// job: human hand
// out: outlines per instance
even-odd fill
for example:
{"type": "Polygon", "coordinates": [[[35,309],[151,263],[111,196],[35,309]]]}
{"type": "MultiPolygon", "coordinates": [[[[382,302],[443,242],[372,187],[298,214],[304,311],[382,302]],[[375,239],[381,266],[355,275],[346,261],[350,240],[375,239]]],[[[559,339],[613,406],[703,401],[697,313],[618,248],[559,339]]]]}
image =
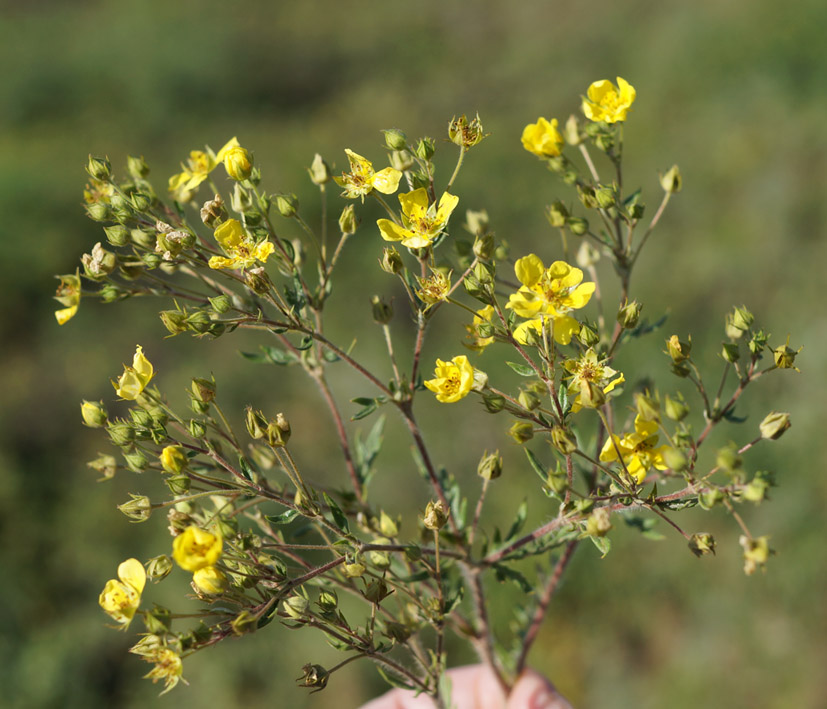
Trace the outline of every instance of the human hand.
{"type": "MultiPolygon", "coordinates": [[[[570,704],[558,694],[552,684],[540,674],[531,670],[525,670],[521,675],[508,696],[507,696],[491,670],[486,665],[472,665],[447,670],[451,680],[453,709],[572,709],[570,704]]],[[[431,697],[422,694],[417,697],[409,690],[395,689],[364,705],[360,709],[434,709],[436,705],[431,697]]]]}

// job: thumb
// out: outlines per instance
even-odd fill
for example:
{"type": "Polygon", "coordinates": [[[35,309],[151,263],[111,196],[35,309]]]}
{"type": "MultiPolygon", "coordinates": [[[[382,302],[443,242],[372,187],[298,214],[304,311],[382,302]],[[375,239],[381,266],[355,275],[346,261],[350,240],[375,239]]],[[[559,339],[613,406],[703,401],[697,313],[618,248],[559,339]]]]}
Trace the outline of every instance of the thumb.
{"type": "Polygon", "coordinates": [[[551,683],[540,674],[532,670],[525,670],[518,680],[508,697],[507,704],[507,709],[572,709],[571,705],[561,696],[557,692],[551,683]]]}

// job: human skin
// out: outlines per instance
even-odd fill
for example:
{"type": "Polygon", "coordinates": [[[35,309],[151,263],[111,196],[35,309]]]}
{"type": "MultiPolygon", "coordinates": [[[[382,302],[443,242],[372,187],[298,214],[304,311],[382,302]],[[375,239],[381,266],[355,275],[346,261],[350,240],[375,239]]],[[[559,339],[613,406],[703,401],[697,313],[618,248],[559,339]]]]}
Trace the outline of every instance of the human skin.
{"type": "MultiPolygon", "coordinates": [[[[572,709],[570,704],[558,694],[551,683],[540,674],[531,670],[525,670],[507,696],[491,670],[485,665],[471,665],[452,669],[448,671],[452,687],[452,700],[454,709],[572,709]]],[[[360,709],[434,709],[436,705],[431,697],[422,694],[415,696],[414,692],[400,689],[395,689],[364,705],[360,709]]]]}

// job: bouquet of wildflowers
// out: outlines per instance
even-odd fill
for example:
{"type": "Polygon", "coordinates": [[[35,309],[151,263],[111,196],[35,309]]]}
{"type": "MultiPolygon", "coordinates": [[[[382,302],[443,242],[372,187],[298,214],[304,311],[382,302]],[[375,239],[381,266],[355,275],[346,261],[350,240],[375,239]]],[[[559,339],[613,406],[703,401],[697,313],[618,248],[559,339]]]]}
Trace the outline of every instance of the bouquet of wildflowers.
{"type": "Polygon", "coordinates": [[[645,531],[660,519],[699,557],[715,553],[715,538],[701,530],[685,530],[677,520],[685,507],[723,508],[739,526],[745,572],[762,571],[772,552],[766,536],[754,536],[737,512],[738,505],[763,501],[774,478],[768,471],[746,471],[741,456],[752,447],[779,438],[790,425],[788,413],[770,411],[756,428],[738,428],[738,442],[710,452],[704,444],[715,427],[744,421],[734,413],[746,389],[760,376],[795,367],[796,349],[771,340],[744,306],[725,315],[719,372],[704,376],[693,358],[691,336],[663,332],[664,321],[650,322],[633,296],[630,276],[682,180],[676,165],[660,176],[660,204],[649,217],[642,192],[623,185],[623,126],[635,100],[635,89],[620,77],[593,83],[582,100],[582,117],[537,120],[522,131],[522,146],[546,164],[562,192],[570,194],[545,208],[561,246],[540,254],[515,251],[491,231],[488,212],[467,210],[462,225],[455,183],[469,153],[487,137],[478,117],[450,120],[444,159],[455,162],[448,181],[437,180],[437,141],[426,137],[411,142],[401,130],[384,130],[388,167],[346,148],[347,168],[337,175],[319,154],[309,167],[309,178],[320,190],[321,218],[306,217],[293,194],[270,194],[250,152],[233,138],[219,150],[195,150],[159,193],[142,158],[128,158],[125,177],[116,178],[106,159],[89,158],[85,210],[106,234],[82,259],[82,270],[60,277],[58,323],[74,317],[83,298],[115,303],[137,296],[156,297],[167,336],[227,337],[240,328],[261,333],[261,349],[244,357],[284,371],[299,370],[318,395],[319,421],[336,433],[341,453],[337,485],[321,486],[303,464],[302,448],[291,436],[290,410],[224,411],[219,404],[221,388],[213,378],[193,377],[188,411],[171,408],[152,362],[152,346],[139,347],[114,383],[114,416],[102,401],[82,402],[83,423],[106,433],[117,450],[89,463],[105,479],[134,472],[162,479],[168,494],[161,498],[136,493],[118,507],[132,522],[165,519],[171,544],[152,559],[126,559],[100,594],[101,609],[124,631],[139,617],[144,628],[131,651],[153,665],[148,677],[172,690],[181,680],[187,656],[225,640],[260,631],[312,628],[343,654],[334,667],[306,663],[299,684],[322,691],[342,667],[361,658],[373,663],[389,684],[432,696],[441,707],[448,704],[446,634],[470,643],[507,692],[519,675],[567,564],[584,542],[608,554],[613,523],[634,518],[645,531]],[[525,505],[516,510],[510,530],[499,530],[486,517],[485,499],[504,471],[500,451],[476,450],[464,470],[445,470],[427,444],[444,433],[421,424],[434,406],[475,407],[483,418],[525,450],[525,465],[546,507],[544,523],[527,531],[525,505]],[[377,202],[385,216],[360,230],[375,243],[377,264],[403,301],[402,308],[380,294],[372,299],[372,317],[388,364],[381,372],[367,367],[363,352],[328,338],[324,321],[342,253],[358,228],[366,199],[377,202]],[[416,518],[393,517],[371,493],[371,482],[385,465],[420,476],[432,499],[416,518]],[[619,370],[615,356],[648,336],[662,338],[664,360],[682,390],[655,390],[643,371],[619,370]],[[442,359],[422,360],[430,323],[447,308],[461,309],[468,323],[442,359]],[[503,580],[515,583],[525,594],[510,637],[495,637],[488,613],[503,580]],[[191,593],[174,609],[152,604],[151,584],[161,583],[176,567],[191,575],[191,593]],[[383,450],[384,411],[401,416],[413,450],[383,450]],[[347,369],[364,383],[364,396],[338,402],[330,385],[347,369]],[[490,376],[474,364],[483,349],[500,353],[507,367],[490,376]],[[400,347],[394,336],[393,319],[412,322],[412,346],[400,347]],[[610,262],[620,287],[600,282],[599,261],[610,262]],[[305,238],[286,239],[279,220],[295,221],[305,238]]]}

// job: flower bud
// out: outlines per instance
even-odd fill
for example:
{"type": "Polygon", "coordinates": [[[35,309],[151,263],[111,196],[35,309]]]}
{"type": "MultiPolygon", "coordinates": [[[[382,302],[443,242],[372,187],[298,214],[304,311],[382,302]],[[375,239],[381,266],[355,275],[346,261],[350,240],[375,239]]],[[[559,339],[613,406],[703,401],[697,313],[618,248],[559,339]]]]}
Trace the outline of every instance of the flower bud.
{"type": "Polygon", "coordinates": [[[668,418],[674,421],[682,421],[689,412],[689,408],[680,395],[677,399],[673,399],[667,395],[664,397],[664,410],[668,418]]]}
{"type": "Polygon", "coordinates": [[[214,379],[208,380],[201,378],[192,378],[192,391],[194,398],[201,402],[208,403],[214,400],[216,392],[216,385],[214,379]]]}
{"type": "Polygon", "coordinates": [[[154,249],[157,242],[157,232],[154,230],[147,230],[136,228],[130,230],[130,237],[133,243],[143,248],[150,249],[154,249]]]}
{"type": "Polygon", "coordinates": [[[492,480],[500,477],[502,473],[503,463],[503,459],[498,450],[490,454],[486,451],[478,463],[477,472],[479,476],[486,480],[492,480]]]}
{"type": "Polygon", "coordinates": [[[400,172],[404,172],[410,169],[414,163],[413,155],[406,149],[404,150],[395,150],[390,153],[390,163],[392,167],[400,172]]]}
{"type": "Polygon", "coordinates": [[[486,234],[488,232],[489,222],[489,217],[486,210],[475,211],[471,210],[466,210],[466,216],[465,229],[472,234],[479,236],[486,234]]]}
{"type": "Polygon", "coordinates": [[[715,555],[716,543],[714,537],[708,533],[696,533],[691,535],[688,545],[691,552],[697,557],[699,557],[710,554],[715,555]]]}
{"type": "Polygon", "coordinates": [[[635,221],[639,220],[643,217],[645,210],[645,205],[642,201],[639,193],[633,196],[626,206],[626,210],[630,218],[635,221]]]}
{"type": "Polygon", "coordinates": [[[338,221],[339,229],[343,235],[351,235],[356,231],[361,221],[355,212],[354,205],[350,204],[343,208],[338,221]]]}
{"type": "Polygon", "coordinates": [[[206,595],[217,595],[223,593],[230,585],[228,578],[221,570],[214,566],[207,566],[194,571],[192,582],[198,591],[206,595]]]}
{"type": "Polygon", "coordinates": [[[424,137],[417,142],[414,151],[417,157],[428,162],[433,156],[435,152],[435,143],[433,139],[428,137],[424,137]]]}
{"type": "Polygon", "coordinates": [[[256,630],[259,622],[259,617],[246,610],[242,610],[231,622],[230,625],[234,633],[239,636],[252,631],[256,630]]]}
{"type": "Polygon", "coordinates": [[[132,426],[122,421],[114,423],[110,421],[107,427],[107,432],[115,445],[121,447],[129,444],[135,439],[135,432],[132,426]]]}
{"type": "Polygon", "coordinates": [[[598,203],[595,191],[591,186],[578,184],[577,189],[578,197],[585,208],[589,209],[593,209],[597,207],[598,203]]]}
{"type": "Polygon", "coordinates": [[[516,421],[510,428],[507,433],[514,439],[517,444],[522,444],[532,439],[534,435],[533,426],[531,423],[522,421],[516,421]]]}
{"type": "Polygon", "coordinates": [[[666,352],[672,359],[675,364],[679,364],[689,359],[691,348],[691,336],[688,342],[683,342],[679,340],[677,335],[673,335],[666,342],[667,348],[666,352]]]}
{"type": "Polygon", "coordinates": [[[667,466],[672,470],[678,472],[683,472],[688,468],[689,462],[687,457],[684,452],[677,448],[676,448],[670,446],[663,449],[663,459],[667,466]]]}
{"type": "Polygon", "coordinates": [[[398,151],[406,149],[407,143],[407,139],[405,134],[402,130],[395,129],[386,129],[382,131],[384,135],[386,145],[389,149],[398,151]]]}
{"type": "Polygon", "coordinates": [[[566,143],[573,146],[579,145],[582,141],[582,139],[579,127],[579,122],[577,116],[571,114],[567,120],[564,127],[563,136],[566,143]]]}
{"type": "Polygon", "coordinates": [[[130,236],[129,230],[121,224],[104,227],[104,230],[108,243],[114,246],[119,247],[123,246],[129,242],[130,236]]]}
{"type": "Polygon", "coordinates": [[[735,307],[732,315],[732,325],[742,331],[747,331],[752,325],[754,321],[754,315],[744,306],[739,307],[735,307]]]}
{"type": "Polygon", "coordinates": [[[639,393],[634,396],[637,413],[641,420],[646,421],[660,421],[660,406],[658,401],[645,394],[639,393]]]}
{"type": "Polygon", "coordinates": [[[503,396],[489,392],[485,392],[483,395],[483,403],[487,411],[493,414],[498,413],[504,409],[505,405],[505,400],[503,396]]]}
{"type": "Polygon", "coordinates": [[[223,161],[228,176],[232,179],[239,182],[248,179],[251,175],[253,170],[252,161],[252,157],[248,151],[239,145],[230,149],[225,153],[223,161]]]}
{"type": "Polygon", "coordinates": [[[727,473],[732,473],[738,470],[742,467],[742,458],[738,455],[737,450],[733,443],[718,450],[716,456],[716,465],[727,473]]]}
{"type": "Polygon", "coordinates": [[[94,221],[102,222],[107,221],[110,217],[110,211],[107,205],[100,203],[93,203],[91,204],[87,204],[85,208],[88,216],[94,221]]]}
{"type": "Polygon", "coordinates": [[[372,313],[374,322],[378,324],[387,324],[393,318],[394,312],[392,305],[384,302],[380,296],[376,295],[371,297],[372,313]]]}
{"type": "Polygon", "coordinates": [[[595,196],[599,207],[603,209],[607,209],[615,205],[616,201],[614,190],[610,187],[604,186],[600,186],[595,192],[595,196]]]}
{"type": "Polygon", "coordinates": [[[748,344],[751,353],[757,357],[760,356],[768,345],[769,336],[761,330],[757,332],[753,332],[748,344]]]}
{"type": "Polygon", "coordinates": [[[611,519],[611,515],[608,509],[602,507],[593,510],[586,522],[585,534],[589,536],[602,537],[606,535],[612,528],[611,519]]]}
{"type": "Polygon", "coordinates": [[[177,335],[187,331],[186,314],[178,310],[160,311],[159,316],[163,324],[171,335],[177,335]]]}
{"type": "Polygon", "coordinates": [[[266,419],[260,411],[255,411],[250,407],[246,407],[245,424],[249,434],[254,439],[260,439],[264,437],[268,425],[266,419]]]}
{"type": "Polygon", "coordinates": [[[81,411],[83,422],[87,427],[94,428],[99,428],[103,426],[107,423],[108,417],[107,411],[102,402],[94,402],[83,400],[81,407],[81,411]]]}
{"type": "Polygon", "coordinates": [[[146,570],[148,579],[154,583],[157,583],[164,579],[170,572],[173,566],[171,558],[166,555],[161,555],[149,559],[146,564],[146,570]]]}
{"type": "Polygon", "coordinates": [[[796,356],[801,351],[801,347],[796,351],[789,347],[789,337],[788,335],[785,345],[776,348],[772,350],[775,364],[779,369],[795,369],[796,371],[800,371],[794,364],[796,356]]]}
{"type": "Polygon", "coordinates": [[[577,443],[573,433],[560,426],[553,426],[551,432],[551,443],[555,449],[565,455],[569,455],[577,450],[577,443]]]}
{"type": "Polygon", "coordinates": [[[639,322],[642,305],[636,301],[629,302],[627,301],[619,310],[617,314],[617,322],[625,329],[633,329],[639,322]]]}
{"type": "Polygon", "coordinates": [[[761,433],[762,438],[766,439],[775,440],[781,437],[786,430],[790,428],[791,425],[789,413],[770,412],[759,425],[759,429],[761,433]]]}
{"type": "Polygon", "coordinates": [[[570,215],[568,210],[564,204],[560,201],[556,201],[551,205],[547,207],[545,211],[547,219],[551,226],[555,228],[560,228],[565,226],[566,222],[570,215]]]}
{"type": "Polygon", "coordinates": [[[245,283],[252,291],[258,295],[263,295],[267,293],[273,288],[273,284],[264,267],[258,266],[259,267],[250,268],[245,271],[244,277],[245,283]]]}
{"type": "Polygon", "coordinates": [[[281,194],[275,195],[276,207],[282,217],[289,218],[296,216],[299,204],[297,196],[291,193],[292,194],[281,194]]]}
{"type": "Polygon", "coordinates": [[[740,358],[740,351],[738,345],[735,343],[730,343],[724,342],[722,345],[722,350],[721,354],[724,360],[730,363],[736,363],[740,358]]]}
{"type": "Polygon", "coordinates": [[[519,403],[527,410],[532,411],[539,407],[542,403],[542,401],[538,395],[534,392],[529,390],[524,390],[519,393],[518,398],[519,403]]]}
{"type": "Polygon", "coordinates": [[[145,521],[150,517],[152,508],[149,498],[145,496],[137,495],[130,493],[131,500],[123,504],[118,506],[118,509],[129,518],[132,522],[141,522],[145,521]]]}
{"type": "Polygon", "coordinates": [[[338,597],[335,591],[331,589],[324,589],[320,591],[318,602],[317,603],[323,612],[328,612],[335,611],[338,606],[338,597]]]}
{"type": "Polygon", "coordinates": [[[101,479],[109,479],[113,478],[117,470],[117,464],[114,456],[106,454],[101,454],[98,458],[87,463],[87,466],[102,474],[103,478],[101,479]]]}
{"type": "Polygon", "coordinates": [[[86,171],[93,178],[104,182],[109,181],[111,174],[111,166],[109,160],[105,158],[94,157],[89,155],[86,171]]]}
{"type": "Polygon", "coordinates": [[[316,153],[311,164],[310,168],[308,168],[308,173],[313,184],[318,186],[323,185],[330,181],[331,177],[331,171],[329,166],[320,154],[316,153]]]}
{"type": "Polygon", "coordinates": [[[188,467],[188,457],[181,446],[170,445],[163,448],[160,455],[160,462],[164,471],[171,474],[179,474],[188,467]]]}
{"type": "Polygon", "coordinates": [[[302,596],[295,595],[285,599],[282,603],[282,610],[290,617],[296,619],[301,619],[306,615],[309,604],[308,600],[302,596]]]}
{"type": "Polygon", "coordinates": [[[764,536],[752,539],[743,534],[738,541],[743,548],[744,570],[747,575],[752,575],[759,567],[763,570],[770,555],[775,552],[769,548],[768,542],[769,536],[764,536]]]}
{"type": "Polygon", "coordinates": [[[383,271],[392,274],[399,274],[404,268],[404,264],[401,256],[397,249],[393,246],[384,248],[380,265],[383,271]]]}
{"type": "Polygon", "coordinates": [[[140,214],[147,212],[152,207],[153,198],[148,194],[141,192],[134,192],[130,197],[130,202],[133,209],[140,214]]]}
{"type": "Polygon", "coordinates": [[[142,156],[141,157],[127,156],[127,171],[134,180],[139,180],[146,177],[150,171],[149,167],[142,156]]]}
{"type": "Polygon", "coordinates": [[[425,527],[430,530],[439,530],[446,524],[449,517],[449,513],[442,501],[431,501],[427,504],[425,512],[423,516],[423,523],[425,527]]]}
{"type": "Polygon", "coordinates": [[[287,443],[291,435],[291,428],[289,422],[282,413],[278,413],[275,420],[268,423],[266,430],[267,443],[273,448],[280,447],[284,447],[287,443]]]}
{"type": "Polygon", "coordinates": [[[363,593],[364,597],[372,603],[377,604],[386,598],[392,591],[386,583],[382,579],[378,579],[368,584],[364,592],[363,593]]]}
{"type": "Polygon", "coordinates": [[[583,235],[589,230],[589,224],[586,219],[577,217],[570,217],[567,221],[568,227],[573,235],[583,235]]]}
{"type": "Polygon", "coordinates": [[[770,485],[769,481],[757,474],[756,477],[747,484],[741,491],[742,499],[758,504],[767,498],[770,485]]]}
{"type": "Polygon", "coordinates": [[[581,324],[579,332],[575,336],[586,348],[593,348],[598,344],[600,340],[599,336],[592,328],[585,324],[581,324]]]}
{"type": "Polygon", "coordinates": [[[699,506],[703,509],[707,510],[711,509],[718,504],[724,499],[724,494],[719,488],[712,488],[698,494],[698,500],[699,506]]]}
{"type": "Polygon", "coordinates": [[[670,193],[675,193],[680,191],[682,186],[682,178],[679,169],[677,165],[673,165],[666,173],[660,176],[660,183],[665,192],[670,193]]]}
{"type": "Polygon", "coordinates": [[[361,561],[359,557],[354,557],[354,559],[350,561],[346,560],[343,565],[343,571],[348,578],[359,578],[366,572],[366,566],[361,561]]]}
{"type": "Polygon", "coordinates": [[[176,496],[185,494],[190,490],[191,484],[190,478],[185,474],[179,474],[167,477],[164,481],[171,493],[176,496]]]}
{"type": "Polygon", "coordinates": [[[485,234],[482,236],[477,236],[474,241],[472,249],[475,256],[482,261],[486,261],[490,260],[493,254],[495,244],[493,234],[485,234]]]}
{"type": "Polygon", "coordinates": [[[305,664],[302,669],[304,675],[296,680],[302,687],[314,687],[316,692],[324,689],[327,684],[329,676],[328,672],[323,666],[316,664],[305,664]]]}

